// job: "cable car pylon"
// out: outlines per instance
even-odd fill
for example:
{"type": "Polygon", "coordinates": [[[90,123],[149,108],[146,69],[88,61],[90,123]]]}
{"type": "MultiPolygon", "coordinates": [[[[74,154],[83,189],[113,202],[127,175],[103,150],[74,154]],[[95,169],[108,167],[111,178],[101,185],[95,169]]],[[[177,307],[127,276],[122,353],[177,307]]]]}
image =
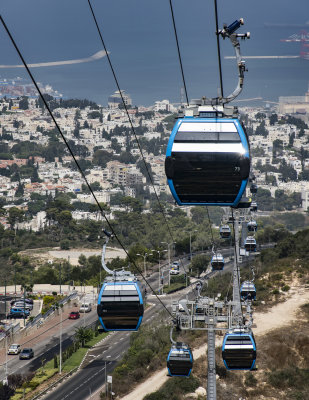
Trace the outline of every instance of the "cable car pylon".
{"type": "MultiPolygon", "coordinates": [[[[233,275],[233,299],[228,301],[201,295],[202,286],[206,281],[200,280],[196,288],[198,293],[194,300],[184,299],[172,303],[172,312],[176,319],[178,327],[182,330],[200,330],[207,331],[208,350],[207,400],[216,400],[216,375],[215,344],[216,330],[226,331],[226,348],[223,354],[236,359],[236,369],[252,369],[255,363],[256,348],[252,332],[251,303],[247,299],[242,301],[240,292],[239,249],[239,218],[241,213],[251,205],[251,199],[244,197],[250,174],[250,153],[248,136],[238,117],[238,108],[226,105],[239,95],[243,87],[245,63],[241,57],[239,39],[250,38],[250,33],[236,34],[237,29],[244,23],[240,18],[221,30],[216,27],[218,37],[230,39],[235,51],[238,70],[238,84],[230,95],[224,96],[221,82],[221,95],[215,98],[202,97],[181,108],[168,143],[165,164],[165,171],[171,192],[178,205],[185,205],[233,207],[232,214],[232,222],[234,226],[235,241],[233,275]],[[241,306],[247,306],[247,315],[251,325],[246,325],[241,306]],[[242,345],[242,337],[250,344],[250,351],[245,354],[246,347],[242,345]],[[232,342],[238,340],[235,348],[232,342]],[[242,363],[243,357],[246,362],[242,363]]],[[[180,342],[178,347],[172,342],[173,346],[168,356],[168,367],[172,367],[172,362],[178,353],[183,357],[184,345],[180,342]]],[[[211,262],[213,269],[222,269],[224,264],[223,255],[219,261],[217,251],[211,262]]],[[[176,367],[184,365],[183,360],[179,360],[176,367]]],[[[223,360],[226,366],[230,365],[227,361],[223,360]]],[[[213,270],[212,274],[219,273],[213,270]]]]}

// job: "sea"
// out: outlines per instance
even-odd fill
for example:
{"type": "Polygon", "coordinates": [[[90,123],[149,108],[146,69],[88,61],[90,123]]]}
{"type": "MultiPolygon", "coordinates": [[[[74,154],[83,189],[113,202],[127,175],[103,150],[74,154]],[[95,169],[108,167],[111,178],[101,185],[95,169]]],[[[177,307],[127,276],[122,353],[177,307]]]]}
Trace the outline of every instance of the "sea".
{"type": "MultiPolygon", "coordinates": [[[[155,101],[167,99],[174,104],[184,100],[182,93],[183,84],[168,0],[147,1],[143,0],[124,0],[102,1],[93,0],[92,4],[121,89],[130,94],[134,105],[151,106],[155,101]]],[[[78,0],[55,1],[51,2],[32,0],[12,0],[1,9],[2,15],[27,63],[54,62],[88,57],[101,50],[102,46],[86,1],[78,0]]],[[[240,42],[243,56],[300,55],[302,43],[280,41],[308,28],[309,9],[307,0],[290,1],[286,0],[261,1],[257,2],[241,0],[218,0],[219,27],[240,17],[244,18],[246,24],[239,29],[240,33],[250,31],[251,39],[240,42]]],[[[213,1],[199,0],[174,0],[173,5],[186,85],[189,98],[216,97],[219,90],[218,60],[213,1]]],[[[278,102],[279,96],[302,96],[308,90],[309,78],[309,60],[300,58],[274,59],[246,59],[245,82],[239,105],[264,105],[271,102],[278,102]]],[[[48,85],[66,98],[87,98],[105,106],[108,98],[117,88],[106,57],[96,61],[78,64],[33,68],[32,71],[36,80],[44,86],[48,85]]],[[[0,26],[0,80],[20,77],[25,81],[30,81],[24,68],[3,67],[21,62],[5,30],[0,26]]],[[[223,92],[227,96],[237,85],[237,68],[235,60],[223,58],[234,54],[231,42],[220,40],[223,80],[223,92]]],[[[308,53],[309,47],[304,48],[308,53]]]]}

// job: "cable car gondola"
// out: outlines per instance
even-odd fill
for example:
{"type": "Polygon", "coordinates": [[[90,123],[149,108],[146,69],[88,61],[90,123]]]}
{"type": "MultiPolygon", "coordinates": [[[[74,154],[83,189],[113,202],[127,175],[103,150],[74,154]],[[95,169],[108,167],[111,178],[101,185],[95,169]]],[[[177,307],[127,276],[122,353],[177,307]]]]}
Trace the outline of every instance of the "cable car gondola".
{"type": "Polygon", "coordinates": [[[180,342],[175,343],[177,344],[173,344],[168,355],[167,360],[167,364],[168,372],[170,376],[174,376],[189,377],[191,373],[193,365],[193,355],[189,346],[180,342]]]}
{"type": "Polygon", "coordinates": [[[112,235],[108,232],[103,230],[107,237],[102,249],[102,268],[109,274],[104,281],[98,297],[97,312],[102,328],[106,331],[137,331],[142,321],[144,310],[144,303],[143,298],[144,292],[141,283],[131,272],[123,270],[119,271],[111,271],[105,264],[105,253],[107,244],[112,235]]]}
{"type": "Polygon", "coordinates": [[[244,193],[248,180],[250,169],[249,146],[246,134],[241,124],[237,118],[229,118],[223,117],[223,106],[199,106],[198,113],[199,117],[192,116],[193,110],[188,109],[188,115],[178,119],[174,126],[168,143],[165,164],[165,170],[171,192],[178,205],[203,205],[236,206],[244,193]]]}
{"type": "Polygon", "coordinates": [[[255,212],[257,211],[258,207],[256,202],[254,201],[252,201],[250,209],[250,211],[255,212]]]}
{"type": "Polygon", "coordinates": [[[247,332],[242,329],[236,329],[232,331],[227,333],[226,333],[223,341],[222,350],[222,355],[223,361],[225,365],[228,370],[251,370],[254,368],[256,359],[256,345],[254,337],[252,331],[247,332]]]}
{"type": "Polygon", "coordinates": [[[253,232],[257,231],[257,222],[254,220],[253,220],[249,222],[248,221],[247,228],[249,232],[253,232]]]}
{"type": "Polygon", "coordinates": [[[223,270],[225,262],[224,263],[224,258],[222,254],[221,253],[217,253],[215,254],[214,254],[211,260],[211,262],[212,270],[215,271],[219,270],[223,270]]]}
{"type": "Polygon", "coordinates": [[[254,283],[249,281],[245,281],[241,286],[240,290],[240,294],[243,299],[254,300],[256,299],[256,289],[254,283]]]}
{"type": "Polygon", "coordinates": [[[143,296],[143,291],[140,282],[131,274],[126,275],[122,276],[122,278],[118,277],[116,281],[111,277],[107,280],[105,280],[99,293],[97,311],[99,318],[99,320],[104,330],[109,331],[117,331],[121,330],[130,331],[137,331],[142,321],[144,311],[143,296]]]}
{"type": "Polygon", "coordinates": [[[220,237],[224,239],[226,239],[230,238],[231,234],[231,230],[229,226],[228,225],[224,225],[220,227],[220,237]]]}
{"type": "Polygon", "coordinates": [[[250,237],[247,237],[244,244],[246,251],[253,252],[257,251],[256,250],[256,241],[254,237],[252,236],[248,236],[250,237]]]}
{"type": "Polygon", "coordinates": [[[250,207],[252,203],[252,199],[247,197],[243,196],[240,200],[238,204],[234,207],[233,208],[239,209],[243,209],[250,208],[250,207]]]}
{"type": "Polygon", "coordinates": [[[257,186],[255,183],[252,183],[250,187],[250,191],[252,194],[256,194],[257,192],[258,187],[257,186]]]}

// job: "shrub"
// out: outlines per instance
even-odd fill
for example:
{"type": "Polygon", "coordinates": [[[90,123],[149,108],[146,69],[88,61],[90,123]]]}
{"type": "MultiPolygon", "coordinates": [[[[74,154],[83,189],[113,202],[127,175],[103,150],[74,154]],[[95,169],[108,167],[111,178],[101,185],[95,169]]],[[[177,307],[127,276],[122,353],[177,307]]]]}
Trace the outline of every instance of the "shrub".
{"type": "Polygon", "coordinates": [[[282,291],[286,292],[290,290],[290,286],[286,285],[285,284],[282,288],[282,291]]]}
{"type": "Polygon", "coordinates": [[[268,381],[270,384],[272,386],[279,389],[283,389],[287,387],[301,389],[307,385],[309,378],[309,369],[300,369],[296,367],[297,368],[293,367],[282,370],[276,371],[272,371],[268,376],[268,381]]]}
{"type": "Polygon", "coordinates": [[[253,373],[247,373],[245,379],[245,385],[248,386],[253,387],[251,386],[256,386],[258,382],[256,378],[254,377],[253,373]]]}
{"type": "Polygon", "coordinates": [[[70,248],[70,244],[69,240],[64,240],[60,242],[60,248],[63,250],[69,250],[70,248]]]}
{"type": "Polygon", "coordinates": [[[274,289],[272,293],[275,295],[281,294],[280,293],[280,291],[278,289],[274,289]]]}

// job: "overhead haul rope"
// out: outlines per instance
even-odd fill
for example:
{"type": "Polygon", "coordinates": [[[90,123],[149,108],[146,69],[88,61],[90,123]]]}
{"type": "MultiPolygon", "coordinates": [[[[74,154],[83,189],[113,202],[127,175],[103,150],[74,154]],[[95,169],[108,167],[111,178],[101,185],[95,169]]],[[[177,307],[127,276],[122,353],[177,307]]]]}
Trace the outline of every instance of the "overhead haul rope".
{"type": "Polygon", "coordinates": [[[184,74],[182,61],[179,44],[175,21],[173,9],[172,0],[169,0],[170,7],[173,25],[176,42],[177,47],[178,55],[181,71],[182,77],[185,93],[186,98],[187,106],[189,106],[189,101],[188,97],[186,84],[184,74]]]}
{"type": "Polygon", "coordinates": [[[214,0],[215,15],[216,27],[217,45],[218,62],[219,68],[220,82],[220,86],[221,96],[223,99],[223,83],[222,72],[221,59],[220,44],[219,35],[218,20],[217,1],[218,0],[214,0]]]}
{"type": "MultiPolygon", "coordinates": [[[[123,105],[127,115],[131,128],[139,149],[143,161],[152,186],[157,200],[166,225],[168,229],[171,238],[174,243],[175,241],[173,234],[166,217],[164,210],[157,193],[155,188],[153,179],[148,168],[141,146],[138,139],[126,104],[125,103],[119,83],[108,52],[102,34],[101,30],[99,26],[90,0],[88,0],[89,7],[100,38],[101,42],[106,54],[108,62],[112,72],[116,85],[122,100],[123,105]]],[[[185,273],[186,272],[181,259],[181,265],[185,273]]]]}
{"type": "Polygon", "coordinates": [[[55,118],[51,110],[29,68],[16,43],[3,19],[0,14],[0,19],[11,41],[21,60],[37,91],[52,119],[57,129],[69,151],[81,175],[85,182],[97,205],[102,215],[112,232],[119,244],[126,254],[130,262],[138,272],[146,283],[150,289],[170,316],[174,318],[170,311],[169,311],[165,305],[157,295],[145,276],[143,274],[129,254],[118,237],[95,195],[87,179],[74,154],[60,127],[55,118]]]}

